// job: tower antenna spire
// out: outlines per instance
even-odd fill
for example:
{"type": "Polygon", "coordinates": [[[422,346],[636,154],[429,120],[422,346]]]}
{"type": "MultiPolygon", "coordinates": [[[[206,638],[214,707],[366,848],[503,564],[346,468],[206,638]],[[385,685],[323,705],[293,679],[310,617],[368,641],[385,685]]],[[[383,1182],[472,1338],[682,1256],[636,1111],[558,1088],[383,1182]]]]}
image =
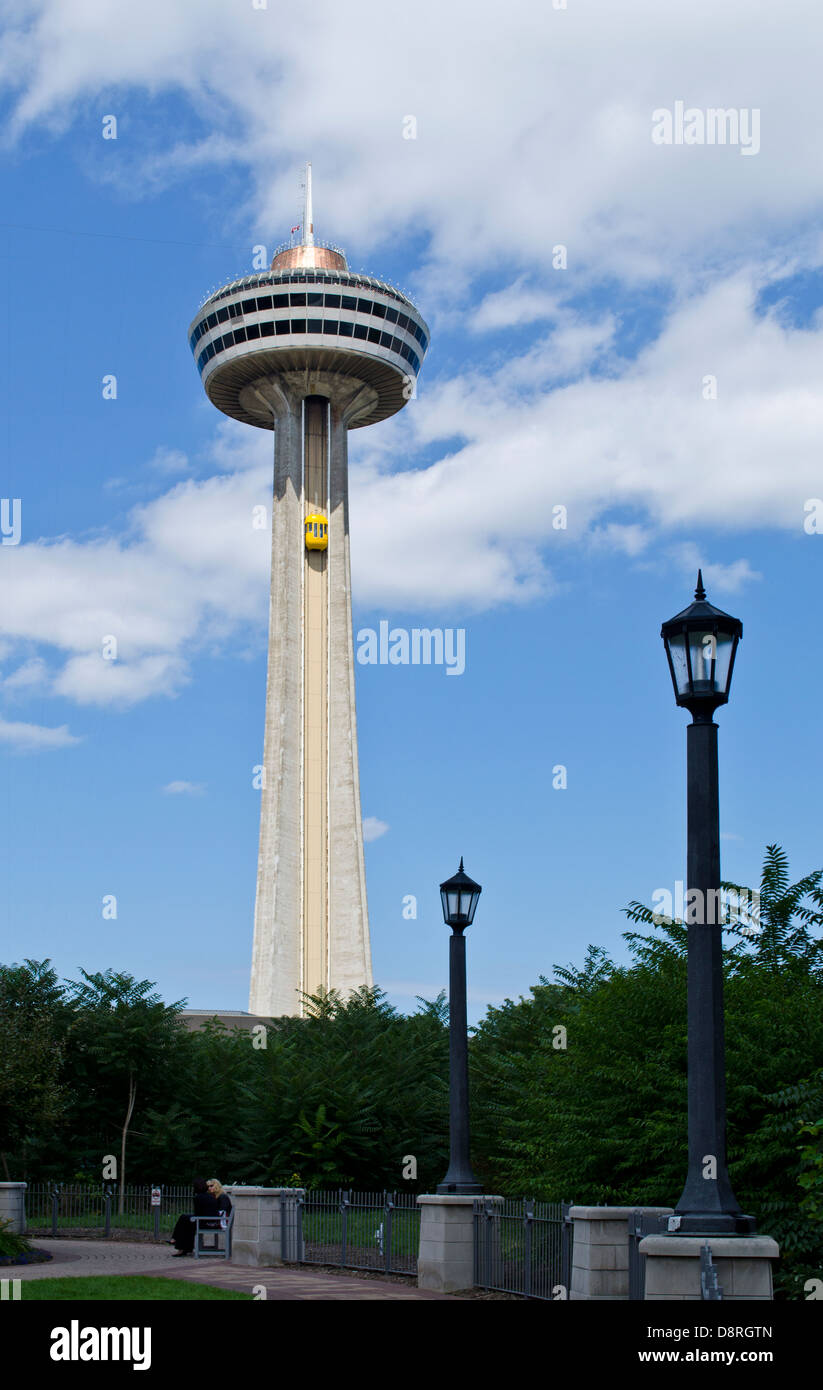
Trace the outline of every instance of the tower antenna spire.
{"type": "Polygon", "coordinates": [[[304,203],[303,232],[303,244],[307,246],[314,246],[312,188],[312,170],[311,161],[306,164],[304,203]]]}

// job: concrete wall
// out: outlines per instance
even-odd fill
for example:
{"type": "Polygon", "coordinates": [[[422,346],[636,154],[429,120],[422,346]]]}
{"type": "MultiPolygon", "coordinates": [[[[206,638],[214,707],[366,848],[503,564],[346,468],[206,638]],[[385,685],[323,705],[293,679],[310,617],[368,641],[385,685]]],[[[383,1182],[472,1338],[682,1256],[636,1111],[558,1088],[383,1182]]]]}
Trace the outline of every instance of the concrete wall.
{"type": "MultiPolygon", "coordinates": [[[[225,1188],[232,1200],[234,1215],[232,1250],[232,1263],[251,1267],[278,1266],[284,1264],[282,1232],[288,1209],[295,1199],[304,1195],[304,1189],[289,1189],[254,1186],[238,1186],[225,1188]]],[[[300,1258],[303,1250],[297,1250],[292,1240],[286,1247],[286,1258],[300,1258]]]]}
{"type": "MultiPolygon", "coordinates": [[[[601,1206],[571,1206],[570,1215],[573,1222],[573,1249],[570,1300],[604,1301],[629,1300],[628,1221],[636,1207],[601,1206]]],[[[641,1208],[647,1214],[670,1215],[671,1207],[641,1208]]]]}
{"type": "Polygon", "coordinates": [[[19,1234],[24,1232],[26,1228],[25,1205],[25,1194],[27,1187],[26,1182],[0,1182],[0,1222],[11,1221],[10,1230],[19,1234]]]}
{"type": "Polygon", "coordinates": [[[421,1208],[420,1240],[418,1259],[418,1287],[446,1293],[471,1288],[474,1283],[474,1196],[437,1194],[418,1195],[417,1201],[421,1208]]]}

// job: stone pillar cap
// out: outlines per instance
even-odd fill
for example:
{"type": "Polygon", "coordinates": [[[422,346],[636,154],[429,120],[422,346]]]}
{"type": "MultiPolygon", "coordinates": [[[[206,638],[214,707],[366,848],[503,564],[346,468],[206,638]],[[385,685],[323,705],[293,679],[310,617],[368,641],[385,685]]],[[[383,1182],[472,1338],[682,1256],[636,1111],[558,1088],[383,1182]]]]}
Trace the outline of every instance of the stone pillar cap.
{"type": "Polygon", "coordinates": [[[639,1249],[642,1254],[660,1257],[683,1257],[698,1258],[702,1247],[708,1243],[714,1258],[779,1258],[779,1246],[773,1238],[766,1236],[745,1237],[704,1235],[698,1236],[662,1235],[648,1235],[639,1242],[639,1249]]]}
{"type": "Polygon", "coordinates": [[[294,1188],[255,1186],[250,1186],[242,1185],[227,1185],[224,1190],[233,1195],[241,1196],[246,1195],[252,1196],[273,1195],[290,1195],[301,1194],[305,1193],[305,1188],[294,1188]]]}
{"type": "Polygon", "coordinates": [[[471,1204],[478,1200],[502,1203],[504,1199],[500,1196],[484,1194],[427,1194],[418,1196],[416,1200],[419,1204],[460,1205],[471,1204]]]}
{"type": "Polygon", "coordinates": [[[569,1214],[572,1219],[583,1220],[628,1220],[634,1211],[638,1210],[647,1215],[671,1215],[674,1209],[670,1207],[640,1206],[636,1204],[632,1206],[571,1206],[569,1214]]]}

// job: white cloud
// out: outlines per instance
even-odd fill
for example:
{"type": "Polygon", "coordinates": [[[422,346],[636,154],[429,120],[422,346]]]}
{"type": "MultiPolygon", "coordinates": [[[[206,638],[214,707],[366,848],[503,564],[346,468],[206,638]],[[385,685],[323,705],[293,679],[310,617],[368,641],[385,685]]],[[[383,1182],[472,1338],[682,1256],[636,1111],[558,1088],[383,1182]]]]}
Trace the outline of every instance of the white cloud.
{"type": "Polygon", "coordinates": [[[3,679],[2,683],[4,691],[21,691],[28,692],[35,688],[43,689],[48,685],[49,677],[48,668],[42,658],[36,657],[25,662],[9,675],[3,679]]]}
{"type": "Polygon", "coordinates": [[[610,522],[600,526],[594,525],[589,541],[594,549],[612,550],[634,558],[646,551],[653,539],[653,533],[650,527],[632,523],[625,524],[616,522],[610,522]]]}
{"type": "Polygon", "coordinates": [[[162,474],[170,475],[190,472],[191,464],[186,454],[181,450],[163,446],[159,446],[149,463],[150,467],[162,474]]]}
{"type": "Polygon", "coordinates": [[[390,828],[388,824],[375,817],[370,816],[363,819],[363,834],[365,842],[371,842],[383,836],[390,828]]]}
{"type": "Polygon", "coordinates": [[[163,793],[169,795],[178,795],[199,796],[204,794],[206,789],[206,784],[202,783],[194,783],[183,780],[177,780],[166,784],[162,789],[163,793]]]}
{"type": "Polygon", "coordinates": [[[632,361],[610,358],[608,375],[583,376],[549,390],[556,367],[552,337],[486,371],[476,368],[431,387],[369,440],[352,439],[352,559],[356,597],[370,605],[482,607],[550,594],[566,546],[587,536],[636,556],[660,538],[693,546],[679,555],[679,565],[696,570],[695,531],[706,575],[731,592],[756,576],[747,561],[728,554],[729,537],[753,527],[788,529],[803,538],[804,500],[820,492],[819,440],[823,431],[823,332],[818,324],[801,330],[754,310],[762,275],[750,269],[711,287],[674,308],[660,335],[632,361]],[[394,454],[409,454],[408,430],[414,445],[431,448],[448,439],[450,452],[423,470],[386,473],[394,454]],[[568,530],[552,530],[552,508],[559,503],[568,509],[568,530]],[[717,376],[717,400],[703,399],[703,378],[717,376]]]}
{"type": "Polygon", "coordinates": [[[820,9],[815,0],[676,0],[588,1],[560,11],[532,0],[512,0],[503,8],[489,0],[419,0],[412,13],[379,0],[316,1],[310,34],[302,7],[231,5],[219,0],[143,0],[140,5],[114,6],[107,0],[21,0],[8,4],[0,51],[0,83],[13,97],[8,139],[24,139],[34,124],[59,134],[81,113],[121,111],[121,139],[116,164],[99,160],[97,177],[118,180],[129,197],[197,169],[244,165],[249,171],[249,206],[220,204],[220,215],[236,228],[255,217],[257,237],[278,239],[297,218],[296,169],[310,151],[315,166],[317,230],[367,254],[413,227],[428,241],[427,283],[449,295],[479,268],[506,262],[514,274],[540,266],[551,276],[552,245],[567,244],[570,266],[630,277],[668,276],[705,259],[707,237],[715,264],[750,255],[768,235],[816,218],[823,186],[818,150],[820,9]],[[697,107],[757,108],[761,112],[762,152],[744,159],[736,148],[656,146],[651,140],[652,112],[680,100],[697,107]],[[142,111],[138,139],[123,139],[133,89],[155,96],[180,95],[189,109],[176,136],[165,109],[142,111]],[[402,138],[407,115],[417,119],[417,139],[402,138]],[[116,93],[113,107],[99,105],[101,93],[116,93]]]}
{"type": "Polygon", "coordinates": [[[0,717],[0,743],[5,743],[18,752],[31,752],[55,750],[77,744],[81,740],[70,733],[66,725],[50,728],[22,722],[10,722],[0,717]]]}
{"type": "Polygon", "coordinates": [[[753,581],[762,579],[762,574],[752,569],[748,560],[744,558],[725,563],[713,563],[702,560],[703,552],[696,544],[688,543],[677,548],[677,556],[685,573],[689,576],[694,576],[699,568],[702,568],[704,582],[707,588],[730,594],[737,594],[753,581]]]}
{"type": "MultiPolygon", "coordinates": [[[[83,704],[111,704],[124,707],[151,696],[176,694],[187,682],[192,658],[248,626],[265,642],[266,577],[270,558],[270,533],[252,529],[252,508],[270,497],[271,463],[230,475],[213,477],[201,483],[184,481],[150,504],[134,509],[126,534],[116,539],[41,541],[0,549],[0,578],[5,600],[0,619],[0,632],[6,641],[43,642],[64,656],[63,666],[53,674],[52,691],[83,704]],[[116,660],[104,658],[104,640],[116,638],[116,660]]],[[[260,457],[270,456],[271,435],[260,457]]]]}
{"type": "Polygon", "coordinates": [[[554,319],[558,313],[558,296],[547,294],[526,283],[526,277],[522,276],[513,284],[501,290],[487,294],[470,318],[469,326],[473,332],[483,332],[515,326],[519,327],[543,319],[554,319]]]}
{"type": "Polygon", "coordinates": [[[152,696],[162,695],[175,696],[189,678],[184,656],[167,653],[140,656],[126,663],[104,659],[97,653],[88,653],[69,658],[53,685],[54,692],[72,699],[80,704],[130,706],[152,696]]]}

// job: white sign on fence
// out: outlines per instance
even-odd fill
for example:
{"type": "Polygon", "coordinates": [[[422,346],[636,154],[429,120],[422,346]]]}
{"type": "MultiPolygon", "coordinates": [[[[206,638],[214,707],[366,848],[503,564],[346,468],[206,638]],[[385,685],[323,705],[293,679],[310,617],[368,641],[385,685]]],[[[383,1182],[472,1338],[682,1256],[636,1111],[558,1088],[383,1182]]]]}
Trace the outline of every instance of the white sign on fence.
{"type": "Polygon", "coordinates": [[[161,1190],[158,1186],[151,1189],[151,1207],[161,1206],[161,1190]]]}

